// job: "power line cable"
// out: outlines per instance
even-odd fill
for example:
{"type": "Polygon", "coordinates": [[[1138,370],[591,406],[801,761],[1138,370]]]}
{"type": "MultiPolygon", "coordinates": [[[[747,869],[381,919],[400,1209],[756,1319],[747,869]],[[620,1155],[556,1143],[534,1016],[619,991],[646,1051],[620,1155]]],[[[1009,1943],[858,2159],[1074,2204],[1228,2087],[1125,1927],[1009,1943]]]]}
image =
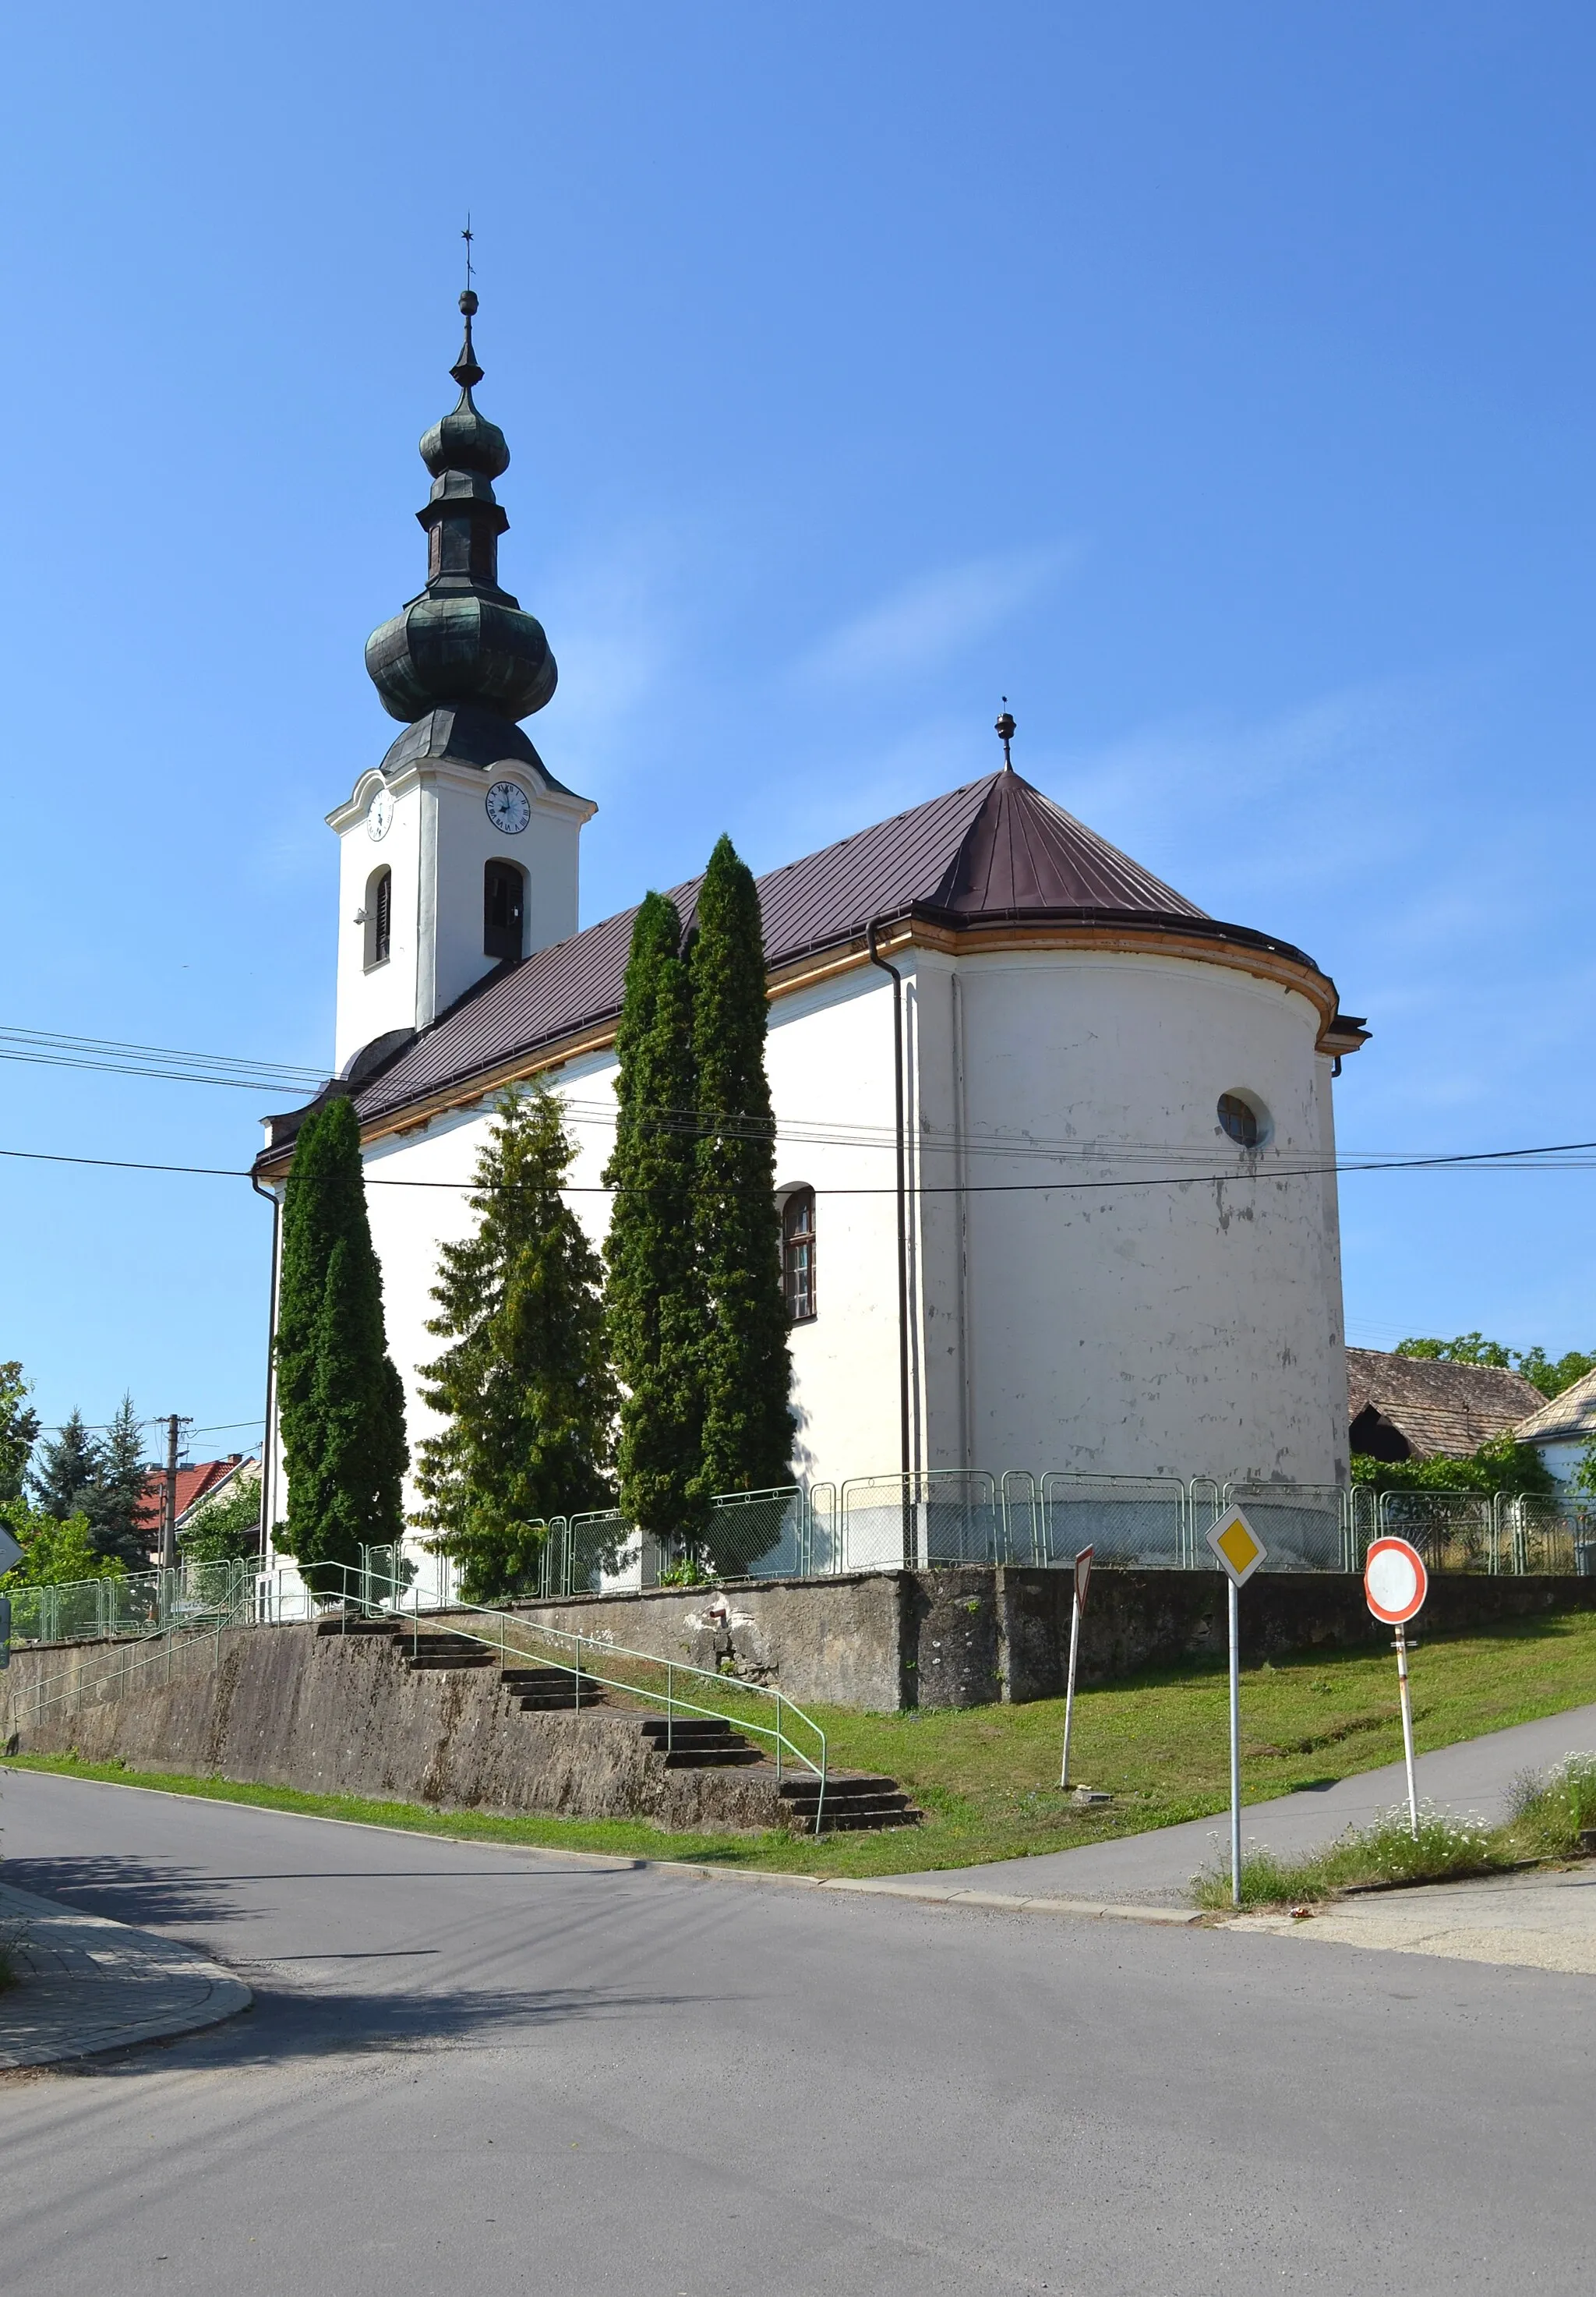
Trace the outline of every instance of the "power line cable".
{"type": "MultiPolygon", "coordinates": [[[[1034,1193],[1286,1180],[1361,1173],[1433,1170],[1576,1171],[1596,1169],[1596,1141],[1482,1151],[1339,1159],[1288,1165],[1258,1163],[1222,1169],[1211,1166],[1174,1173],[1008,1182],[911,1182],[912,1192],[918,1196],[1034,1193]]],[[[222,1168],[0,1148],[0,1158],[189,1176],[251,1180],[251,1168],[222,1168]]],[[[386,1177],[366,1172],[364,1185],[474,1193],[481,1184],[473,1178],[454,1181],[386,1177]]],[[[813,1193],[827,1197],[891,1196],[896,1189],[889,1185],[817,1186],[813,1193]]],[[[625,1191],[611,1185],[565,1183],[560,1192],[613,1196],[625,1191]]],[[[1123,1161],[1119,1152],[1100,1152],[1090,1161],[1123,1161]]]]}

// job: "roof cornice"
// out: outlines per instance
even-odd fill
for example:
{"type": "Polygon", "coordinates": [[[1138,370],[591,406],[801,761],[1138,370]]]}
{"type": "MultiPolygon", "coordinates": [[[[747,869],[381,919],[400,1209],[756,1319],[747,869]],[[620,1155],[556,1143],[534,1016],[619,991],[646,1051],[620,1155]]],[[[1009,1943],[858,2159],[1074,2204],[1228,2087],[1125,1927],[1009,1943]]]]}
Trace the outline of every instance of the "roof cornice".
{"type": "MultiPolygon", "coordinates": [[[[917,947],[953,957],[1022,951],[1078,951],[1197,962],[1246,974],[1302,995],[1319,1016],[1315,1050],[1329,1056],[1357,1050],[1370,1033],[1360,1022],[1339,1014],[1337,987],[1301,951],[1242,928],[1182,918],[1155,925],[1131,925],[1121,917],[1066,916],[1039,918],[1034,912],[971,921],[916,903],[878,924],[877,946],[887,951],[917,947]]],[[[613,1045],[619,1008],[545,1041],[528,1045],[480,1070],[467,1073],[362,1124],[363,1146],[422,1130],[437,1117],[472,1107],[495,1093],[613,1045]]],[[[767,995],[772,1001],[862,967],[870,962],[863,927],[787,958],[768,974],[767,995]]],[[[283,1179],[292,1163],[293,1141],[263,1150],[253,1169],[264,1180],[283,1179]]]]}

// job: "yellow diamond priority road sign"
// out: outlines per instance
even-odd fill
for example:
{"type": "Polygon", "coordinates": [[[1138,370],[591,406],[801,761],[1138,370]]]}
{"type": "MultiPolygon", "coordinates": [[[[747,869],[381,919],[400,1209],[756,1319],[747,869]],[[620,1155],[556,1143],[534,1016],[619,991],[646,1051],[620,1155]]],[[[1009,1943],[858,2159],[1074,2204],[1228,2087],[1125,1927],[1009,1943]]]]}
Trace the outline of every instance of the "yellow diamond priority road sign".
{"type": "Polygon", "coordinates": [[[1206,1533],[1206,1543],[1234,1585],[1239,1588],[1265,1559],[1267,1551],[1238,1505],[1233,1507],[1206,1533]]]}

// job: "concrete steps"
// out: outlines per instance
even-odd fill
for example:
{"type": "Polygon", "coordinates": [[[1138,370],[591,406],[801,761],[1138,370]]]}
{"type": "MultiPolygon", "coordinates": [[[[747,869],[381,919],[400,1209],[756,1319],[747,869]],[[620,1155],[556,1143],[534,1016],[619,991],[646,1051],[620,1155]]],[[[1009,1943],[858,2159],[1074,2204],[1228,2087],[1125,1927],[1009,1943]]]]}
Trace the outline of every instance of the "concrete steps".
{"type": "Polygon", "coordinates": [[[585,1711],[605,1703],[603,1687],[583,1676],[579,1703],[575,1675],[557,1667],[527,1667],[501,1669],[500,1682],[522,1712],[585,1711]]]}
{"type": "MultiPolygon", "coordinates": [[[[924,1816],[893,1779],[875,1774],[833,1772],[827,1780],[823,1805],[818,1782],[809,1774],[788,1774],[775,1789],[795,1832],[813,1833],[818,1809],[823,1834],[917,1825],[924,1816]]],[[[721,1717],[650,1715],[638,1724],[641,1736],[663,1769],[670,1773],[767,1769],[775,1783],[769,1754],[721,1717]]],[[[317,1621],[317,1635],[385,1636],[409,1672],[473,1672],[498,1665],[498,1653],[470,1638],[444,1629],[423,1629],[391,1617],[348,1617],[333,1613],[317,1621]]],[[[528,1664],[499,1667],[499,1682],[518,1711],[530,1714],[584,1713],[607,1706],[602,1687],[583,1675],[579,1705],[575,1675],[563,1666],[528,1664]]]]}
{"type": "Polygon", "coordinates": [[[714,1718],[651,1717],[641,1725],[642,1736],[662,1755],[666,1770],[742,1767],[763,1763],[762,1752],[726,1722],[714,1718]]]}
{"type": "Polygon", "coordinates": [[[827,1780],[822,1807],[819,1781],[810,1776],[784,1778],[778,1792],[799,1823],[799,1831],[813,1832],[816,1809],[821,1809],[821,1832],[865,1831],[919,1824],[924,1816],[893,1779],[884,1775],[831,1772],[827,1780]]]}

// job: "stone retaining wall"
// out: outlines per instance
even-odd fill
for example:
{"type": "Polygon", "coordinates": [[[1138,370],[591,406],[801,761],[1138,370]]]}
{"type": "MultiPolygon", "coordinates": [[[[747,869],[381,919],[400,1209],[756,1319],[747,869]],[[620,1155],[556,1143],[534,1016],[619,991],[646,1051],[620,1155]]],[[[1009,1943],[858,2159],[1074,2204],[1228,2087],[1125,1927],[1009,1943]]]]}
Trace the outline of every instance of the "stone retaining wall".
{"type": "Polygon", "coordinates": [[[770,1767],[669,1772],[641,1733],[642,1714],[626,1710],[541,1714],[522,1712],[500,1687],[497,1667],[412,1674],[383,1636],[320,1636],[309,1625],[232,1630],[177,1647],[170,1661],[120,1676],[138,1646],[98,1642],[18,1649],[0,1682],[0,1733],[11,1751],[74,1752],[86,1759],[369,1798],[586,1817],[645,1817],[673,1831],[703,1832],[786,1825],[788,1816],[770,1767]],[[37,1718],[29,1709],[43,1682],[51,1702],[37,1718]]]}
{"type": "MultiPolygon", "coordinates": [[[[1062,1694],[1068,1647],[1072,1575],[1060,1569],[974,1567],[843,1576],[834,1579],[736,1583],[721,1589],[663,1589],[516,1606],[525,1616],[593,1639],[775,1684],[795,1700],[882,1711],[1026,1700],[1062,1694]]],[[[1095,1573],[1081,1641],[1080,1680],[1100,1684],[1141,1669],[1222,1655],[1227,1647],[1225,1581],[1216,1570],[1112,1569],[1095,1573]]],[[[1259,1573],[1245,1590],[1241,1607],[1244,1659],[1386,1642],[1390,1635],[1369,1613],[1357,1574],[1259,1573]]],[[[1518,1618],[1596,1606],[1596,1577],[1435,1575],[1418,1634],[1458,1634],[1518,1618]]]]}

